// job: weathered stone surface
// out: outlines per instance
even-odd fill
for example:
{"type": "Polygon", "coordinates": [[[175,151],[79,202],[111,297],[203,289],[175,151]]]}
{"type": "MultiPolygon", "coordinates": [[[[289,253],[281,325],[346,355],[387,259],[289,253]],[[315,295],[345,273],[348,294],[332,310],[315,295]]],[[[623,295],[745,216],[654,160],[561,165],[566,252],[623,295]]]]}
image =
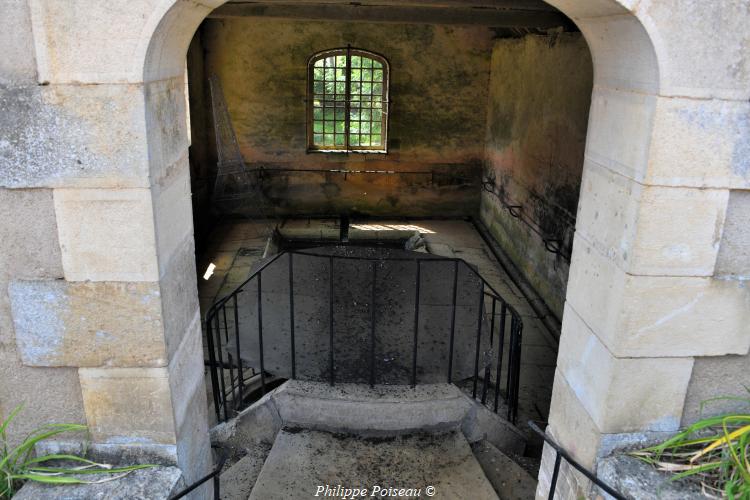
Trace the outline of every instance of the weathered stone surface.
{"type": "Polygon", "coordinates": [[[205,377],[202,369],[204,353],[202,348],[200,314],[195,312],[180,345],[170,359],[168,367],[171,391],[176,423],[178,428],[188,415],[187,408],[193,398],[195,393],[199,391],[205,395],[205,377]]]}
{"type": "Polygon", "coordinates": [[[12,281],[9,288],[17,346],[24,364],[31,366],[116,367],[149,366],[165,366],[167,361],[161,317],[161,302],[157,285],[153,283],[68,282],[56,280],[52,281],[12,281]]]}
{"type": "Polygon", "coordinates": [[[675,430],[679,427],[683,404],[693,364],[693,358],[615,358],[599,340],[572,308],[568,304],[564,316],[559,355],[557,362],[558,369],[600,430],[605,433],[617,433],[641,430],[668,431],[675,430]]]}
{"type": "Polygon", "coordinates": [[[171,358],[183,340],[185,335],[190,329],[196,314],[200,314],[197,291],[194,243],[193,235],[188,235],[183,241],[180,247],[171,257],[159,284],[161,296],[164,327],[164,334],[168,354],[171,358]]]}
{"type": "Polygon", "coordinates": [[[658,97],[657,102],[649,158],[649,166],[645,181],[650,184],[680,186],[732,188],[750,189],[750,102],[744,101],[707,100],[658,97]]]}
{"type": "Polygon", "coordinates": [[[707,498],[702,494],[700,486],[684,481],[670,481],[670,475],[657,471],[654,467],[635,458],[624,455],[617,455],[601,460],[597,467],[597,476],[626,497],[635,500],[649,500],[656,498],[667,500],[697,500],[707,498]]]}
{"type": "Polygon", "coordinates": [[[65,278],[70,281],[159,281],[155,235],[153,209],[150,190],[143,189],[56,189],[54,193],[55,207],[60,238],[65,278]]]}
{"type": "Polygon", "coordinates": [[[3,215],[3,222],[0,226],[0,345],[6,345],[14,341],[14,331],[9,297],[7,292],[8,280],[12,278],[41,279],[61,278],[63,274],[60,249],[57,237],[57,227],[51,190],[10,190],[0,188],[0,211],[3,215]]]}
{"type": "MultiPolygon", "coordinates": [[[[194,482],[208,474],[213,468],[213,460],[208,427],[206,394],[203,385],[189,397],[186,414],[177,430],[177,464],[182,470],[185,478],[188,483],[194,482]]],[[[212,484],[201,486],[201,494],[209,498],[213,489],[212,484]]]]}
{"type": "MultiPolygon", "coordinates": [[[[374,487],[421,488],[420,498],[426,496],[426,486],[434,487],[434,498],[444,499],[465,498],[489,500],[498,498],[473,455],[467,441],[458,433],[424,436],[405,436],[373,441],[361,438],[304,430],[282,430],[273,446],[249,499],[255,500],[308,499],[314,496],[318,485],[368,488],[368,498],[374,487]]],[[[416,495],[399,495],[404,498],[416,495]]]]}
{"type": "Polygon", "coordinates": [[[77,370],[70,368],[58,368],[28,367],[23,365],[13,345],[0,345],[0,409],[0,416],[7,417],[11,411],[19,405],[23,405],[23,411],[10,427],[9,439],[12,444],[20,442],[31,431],[43,425],[54,423],[85,423],[85,419],[80,385],[77,370]]]}
{"type": "Polygon", "coordinates": [[[716,274],[723,277],[744,278],[750,277],[750,223],[750,191],[730,190],[726,218],[719,248],[716,266],[716,274]]]}
{"type": "MultiPolygon", "coordinates": [[[[569,384],[561,370],[556,370],[547,432],[551,434],[552,438],[564,448],[575,459],[585,467],[591,467],[594,463],[601,438],[601,432],[569,384]]],[[[551,467],[548,472],[551,473],[551,467]]]]}
{"type": "MultiPolygon", "coordinates": [[[[187,157],[188,147],[187,118],[184,73],[177,77],[151,82],[144,84],[146,104],[146,126],[149,131],[148,140],[149,157],[151,164],[151,181],[163,188],[168,186],[189,169],[187,157]]],[[[188,218],[192,228],[192,217],[188,218]]],[[[188,200],[190,191],[188,186],[187,195],[188,200]]]]}
{"type": "Polygon", "coordinates": [[[16,188],[40,187],[147,187],[149,167],[146,140],[143,86],[135,85],[58,85],[11,88],[0,91],[0,108],[4,111],[0,120],[0,186],[16,188]]]}
{"type": "MultiPolygon", "coordinates": [[[[74,485],[50,485],[28,481],[24,486],[13,498],[21,500],[37,500],[42,498],[52,500],[166,500],[186,486],[181,470],[176,467],[155,467],[135,471],[122,478],[96,484],[74,485]]],[[[96,481],[117,475],[80,476],[82,479],[96,481]]]]}
{"type": "Polygon", "coordinates": [[[586,146],[586,158],[630,179],[641,181],[645,175],[648,165],[649,140],[656,102],[656,97],[652,95],[611,89],[602,87],[595,87],[592,97],[586,146]]]}
{"type": "Polygon", "coordinates": [[[462,423],[461,429],[464,435],[471,444],[483,440],[505,453],[523,455],[526,447],[526,437],[520,430],[502,417],[494,413],[478,402],[466,397],[469,409],[462,423]]]}
{"type": "Polygon", "coordinates": [[[747,49],[750,44],[750,34],[745,28],[750,6],[745,1],[730,1],[713,4],[680,0],[655,1],[648,0],[637,3],[636,14],[653,31],[652,40],[659,57],[660,92],[664,95],[747,100],[750,95],[750,68],[748,64],[747,49]],[[718,32],[713,28],[720,25],[724,28],[718,32]],[[690,29],[680,29],[681,26],[690,26],[690,29]]]}
{"type": "Polygon", "coordinates": [[[80,368],[79,373],[87,422],[94,441],[116,444],[156,443],[173,445],[176,441],[176,431],[167,368],[80,368]]]}
{"type": "Polygon", "coordinates": [[[587,161],[582,186],[583,197],[579,206],[576,228],[577,235],[583,238],[627,272],[640,275],[703,276],[713,275],[721,232],[725,216],[728,196],[728,190],[699,189],[645,186],[615,173],[591,161],[587,161]]]}
{"type": "Polygon", "coordinates": [[[27,0],[6,0],[2,6],[2,16],[0,16],[0,46],[4,47],[3,56],[0,60],[0,86],[20,84],[36,84],[36,63],[30,13],[27,0]]]}
{"type": "Polygon", "coordinates": [[[235,418],[220,424],[211,429],[211,441],[222,445],[240,448],[255,444],[273,444],[277,434],[283,425],[274,395],[284,389],[280,388],[268,394],[243,411],[235,418]]]}
{"type": "Polygon", "coordinates": [[[442,384],[419,385],[414,389],[407,386],[377,386],[373,389],[363,385],[339,384],[332,388],[326,384],[309,383],[290,381],[274,394],[273,398],[284,425],[337,432],[355,433],[369,436],[458,429],[470,406],[469,400],[454,385],[442,384]]]}
{"type": "Polygon", "coordinates": [[[271,449],[271,445],[260,444],[252,447],[244,457],[221,474],[220,481],[221,497],[228,500],[237,499],[244,500],[248,498],[254,486],[266,459],[271,449]]]}
{"type": "Polygon", "coordinates": [[[472,450],[483,471],[501,500],[527,500],[534,497],[537,487],[537,480],[511,459],[487,441],[481,441],[472,445],[472,450]]]}
{"type": "Polygon", "coordinates": [[[620,357],[637,356],[653,357],[666,356],[698,356],[746,353],[750,345],[747,327],[750,322],[750,290],[744,282],[698,277],[640,276],[627,275],[611,260],[602,256],[581,237],[577,237],[572,261],[567,300],[613,354],[620,357]]]}
{"type": "Polygon", "coordinates": [[[747,389],[750,385],[750,354],[740,356],[696,357],[687,393],[682,418],[682,427],[687,426],[704,417],[730,413],[747,413],[750,407],[747,402],[734,400],[719,400],[706,402],[710,399],[727,396],[747,397],[747,389]]]}

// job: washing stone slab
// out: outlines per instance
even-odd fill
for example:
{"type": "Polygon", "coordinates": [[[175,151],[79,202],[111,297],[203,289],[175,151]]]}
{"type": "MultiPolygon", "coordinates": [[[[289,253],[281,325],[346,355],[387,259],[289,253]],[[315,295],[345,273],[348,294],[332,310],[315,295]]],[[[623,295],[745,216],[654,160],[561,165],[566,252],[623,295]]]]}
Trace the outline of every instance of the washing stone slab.
{"type": "Polygon", "coordinates": [[[324,497],[326,486],[335,491],[339,487],[338,498],[343,498],[343,488],[366,490],[365,498],[381,497],[382,491],[392,488],[405,490],[385,498],[416,498],[498,500],[497,496],[473,454],[468,443],[461,433],[407,435],[384,438],[367,438],[294,428],[285,428],[280,431],[249,498],[253,500],[291,500],[324,497]],[[434,488],[434,495],[430,497],[427,490],[428,486],[434,488]],[[414,494],[410,489],[421,489],[419,497],[414,494]],[[382,489],[374,492],[373,487],[382,489]]]}

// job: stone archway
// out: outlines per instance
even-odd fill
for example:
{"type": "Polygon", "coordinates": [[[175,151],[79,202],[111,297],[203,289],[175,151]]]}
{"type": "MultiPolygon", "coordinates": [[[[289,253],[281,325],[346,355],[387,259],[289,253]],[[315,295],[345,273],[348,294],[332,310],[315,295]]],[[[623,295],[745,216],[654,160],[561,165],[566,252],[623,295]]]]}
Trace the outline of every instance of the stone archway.
{"type": "MultiPolygon", "coordinates": [[[[682,421],[686,396],[695,381],[696,358],[749,352],[747,292],[732,272],[718,280],[717,256],[727,209],[734,192],[750,189],[750,169],[744,159],[748,141],[746,120],[750,85],[742,4],[719,8],[687,1],[550,0],[579,25],[592,49],[595,79],[577,227],[549,431],[585,465],[591,466],[611,442],[637,432],[674,430],[682,421]],[[716,33],[706,20],[719,16],[726,29],[716,33]]],[[[43,337],[47,351],[28,349],[20,354],[26,366],[77,368],[81,391],[71,385],[60,398],[80,399],[97,448],[105,451],[148,450],[181,466],[191,482],[209,467],[205,395],[202,390],[200,326],[196,293],[183,87],[184,57],[194,30],[220,0],[150,0],[113,7],[110,2],[34,0],[30,1],[39,87],[26,101],[32,115],[43,118],[21,146],[26,177],[4,182],[6,187],[51,189],[61,271],[31,285],[12,285],[11,292],[33,312],[55,291],[65,313],[50,323],[54,338],[43,337]],[[85,317],[101,317],[103,336],[77,337],[77,321],[85,317]],[[59,348],[75,341],[76,351],[59,348]]],[[[34,347],[39,334],[16,321],[16,343],[34,347]]],[[[13,319],[23,316],[14,304],[13,319]]],[[[539,491],[545,491],[545,467],[539,491]]]]}

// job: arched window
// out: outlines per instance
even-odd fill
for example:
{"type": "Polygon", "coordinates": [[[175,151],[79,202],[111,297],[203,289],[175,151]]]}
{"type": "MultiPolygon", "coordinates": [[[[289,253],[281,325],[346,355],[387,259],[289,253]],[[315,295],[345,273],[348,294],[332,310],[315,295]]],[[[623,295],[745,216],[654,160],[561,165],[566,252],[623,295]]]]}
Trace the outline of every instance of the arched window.
{"type": "Polygon", "coordinates": [[[370,52],[350,47],[319,52],[310,58],[308,66],[308,148],[312,151],[361,152],[385,153],[387,144],[388,86],[389,67],[385,58],[370,52]]]}

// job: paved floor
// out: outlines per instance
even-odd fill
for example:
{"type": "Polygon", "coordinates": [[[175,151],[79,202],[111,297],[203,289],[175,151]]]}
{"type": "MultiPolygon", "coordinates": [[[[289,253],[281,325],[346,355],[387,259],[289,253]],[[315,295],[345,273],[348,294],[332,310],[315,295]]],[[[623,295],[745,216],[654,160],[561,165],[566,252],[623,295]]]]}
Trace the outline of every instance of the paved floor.
{"type": "Polygon", "coordinates": [[[480,500],[498,500],[497,495],[482,470],[464,436],[459,433],[370,439],[297,429],[280,431],[249,498],[261,500],[281,500],[308,499],[316,496],[332,496],[338,498],[361,498],[364,490],[366,497],[412,498],[425,497],[447,500],[471,499],[480,500]],[[342,487],[360,489],[348,494],[340,491],[342,487]],[[326,486],[335,493],[325,495],[326,486]],[[395,494],[383,495],[388,490],[395,494]]]}
{"type": "MultiPolygon", "coordinates": [[[[369,223],[352,223],[349,233],[350,240],[406,237],[418,230],[423,236],[431,253],[460,258],[477,267],[480,273],[521,315],[524,323],[518,425],[523,429],[528,419],[547,421],[557,353],[557,344],[511,279],[502,269],[481,237],[470,222],[458,220],[414,220],[407,223],[401,221],[369,223]]],[[[253,264],[262,258],[276,222],[266,221],[236,220],[219,225],[210,238],[211,243],[198,262],[198,273],[202,276],[210,262],[217,266],[208,281],[199,276],[199,294],[201,309],[203,314],[215,300],[230,292],[246,279],[253,264]]],[[[335,241],[339,238],[338,220],[312,220],[286,220],[280,224],[280,230],[286,237],[323,239],[335,241]]]]}

